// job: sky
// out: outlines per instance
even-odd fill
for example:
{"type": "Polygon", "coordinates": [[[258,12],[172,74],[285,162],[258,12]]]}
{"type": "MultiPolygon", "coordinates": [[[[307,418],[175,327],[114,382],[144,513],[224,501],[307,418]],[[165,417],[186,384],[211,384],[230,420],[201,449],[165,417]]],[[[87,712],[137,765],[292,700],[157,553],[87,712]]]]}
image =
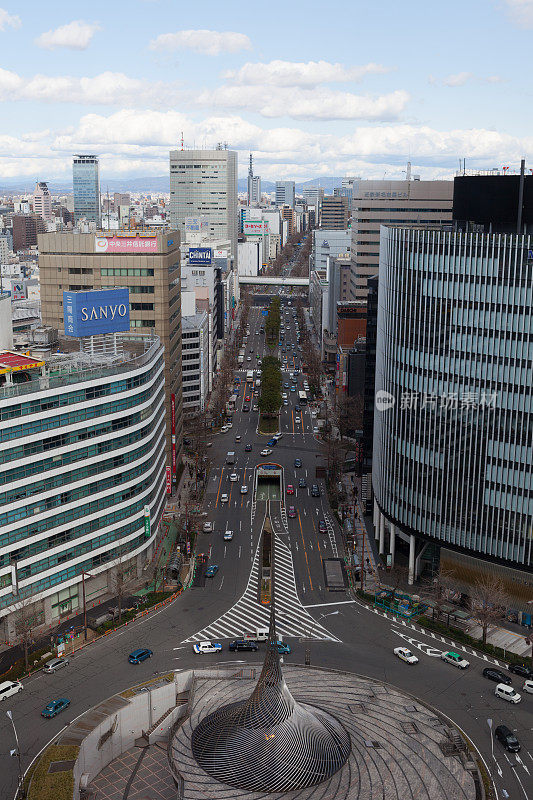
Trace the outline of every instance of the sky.
{"type": "Polygon", "coordinates": [[[221,141],[239,152],[239,176],[246,175],[250,150],[254,153],[255,172],[268,180],[352,175],[367,178],[402,179],[408,159],[421,178],[452,177],[464,157],[468,169],[517,168],[523,156],[533,168],[532,101],[532,64],[533,0],[450,0],[445,4],[419,0],[319,0],[269,0],[265,2],[154,0],[94,0],[90,3],[0,0],[0,179],[70,180],[73,153],[99,154],[101,179],[167,175],[169,149],[184,147],[211,148],[221,141]]]}

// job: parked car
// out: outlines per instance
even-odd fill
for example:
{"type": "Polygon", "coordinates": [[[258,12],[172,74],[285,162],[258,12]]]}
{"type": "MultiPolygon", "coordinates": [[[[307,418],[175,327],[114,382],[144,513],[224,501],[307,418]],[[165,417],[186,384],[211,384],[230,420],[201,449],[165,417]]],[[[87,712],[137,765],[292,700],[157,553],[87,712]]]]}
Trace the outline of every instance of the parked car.
{"type": "Polygon", "coordinates": [[[194,653],[199,654],[206,654],[218,652],[222,650],[222,646],[220,643],[209,641],[205,641],[194,644],[192,648],[194,653]]]}
{"type": "Polygon", "coordinates": [[[218,565],[212,565],[207,568],[205,573],[205,577],[209,577],[211,578],[215,576],[219,569],[218,565]]]}
{"type": "Polygon", "coordinates": [[[516,753],[520,751],[521,745],[516,737],[506,725],[503,724],[496,727],[494,731],[494,736],[509,752],[516,753]]]}
{"type": "Polygon", "coordinates": [[[58,657],[52,659],[45,664],[44,668],[44,672],[49,673],[53,673],[69,664],[69,658],[58,657]]]}
{"type": "Polygon", "coordinates": [[[229,643],[229,649],[231,652],[240,651],[250,651],[255,652],[259,649],[258,645],[255,641],[249,640],[234,640],[229,643]]]}
{"type": "Polygon", "coordinates": [[[525,681],[523,685],[523,691],[533,694],[533,680],[530,679],[525,681]]]}
{"type": "Polygon", "coordinates": [[[498,683],[505,683],[503,684],[511,685],[512,682],[510,678],[500,671],[494,668],[485,668],[482,672],[483,677],[498,683]]]}
{"type": "Polygon", "coordinates": [[[41,716],[48,718],[52,718],[65,709],[70,705],[70,700],[67,698],[61,698],[51,701],[41,712],[41,716]]]}
{"type": "Polygon", "coordinates": [[[533,678],[533,673],[531,669],[527,666],[520,664],[511,664],[508,670],[526,679],[530,679],[533,678]]]}
{"type": "Polygon", "coordinates": [[[441,659],[459,668],[464,669],[469,666],[469,662],[457,653],[452,651],[448,651],[441,654],[441,659]]]}
{"type": "Polygon", "coordinates": [[[146,648],[140,648],[133,651],[129,654],[128,659],[129,663],[133,664],[137,664],[141,663],[151,657],[153,653],[150,649],[146,648]]]}
{"type": "Polygon", "coordinates": [[[511,686],[501,683],[496,686],[494,694],[498,697],[514,704],[518,704],[521,700],[521,695],[511,686]]]}

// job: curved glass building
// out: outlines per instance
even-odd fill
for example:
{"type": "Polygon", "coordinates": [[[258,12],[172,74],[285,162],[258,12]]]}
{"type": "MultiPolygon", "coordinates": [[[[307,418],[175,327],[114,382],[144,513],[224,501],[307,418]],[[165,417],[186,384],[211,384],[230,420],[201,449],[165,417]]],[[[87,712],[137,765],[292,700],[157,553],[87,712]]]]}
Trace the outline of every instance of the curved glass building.
{"type": "Polygon", "coordinates": [[[106,360],[76,352],[68,352],[68,348],[79,347],[78,340],[60,340],[61,353],[23,362],[17,353],[0,352],[0,631],[4,641],[15,641],[21,602],[30,608],[35,626],[57,623],[63,616],[81,610],[83,573],[88,607],[101,595],[113,591],[117,564],[126,578],[139,574],[151,550],[165,502],[165,394],[163,348],[158,338],[124,334],[119,336],[120,353],[106,360]]]}
{"type": "Polygon", "coordinates": [[[376,360],[376,405],[374,419],[373,487],[375,498],[375,521],[380,541],[380,553],[385,551],[386,525],[390,526],[390,551],[393,560],[396,534],[410,544],[410,582],[419,570],[421,553],[438,545],[509,567],[532,571],[533,501],[533,241],[528,236],[381,227],[376,360]]]}

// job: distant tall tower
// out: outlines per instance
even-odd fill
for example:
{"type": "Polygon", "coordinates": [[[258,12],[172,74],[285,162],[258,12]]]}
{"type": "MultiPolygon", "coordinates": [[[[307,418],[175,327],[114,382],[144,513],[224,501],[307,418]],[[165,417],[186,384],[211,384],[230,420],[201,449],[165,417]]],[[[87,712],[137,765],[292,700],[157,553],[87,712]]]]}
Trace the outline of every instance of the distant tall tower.
{"type": "Polygon", "coordinates": [[[82,218],[100,225],[100,196],[99,173],[99,163],[97,155],[75,155],[73,161],[74,218],[76,223],[82,218]]]}
{"type": "Polygon", "coordinates": [[[40,216],[43,220],[52,220],[52,211],[51,196],[47,186],[46,182],[37,182],[36,185],[33,196],[33,213],[40,216]]]}
{"type": "Polygon", "coordinates": [[[248,205],[259,205],[261,200],[261,176],[254,176],[253,171],[253,156],[250,152],[250,162],[248,174],[248,205]]]}

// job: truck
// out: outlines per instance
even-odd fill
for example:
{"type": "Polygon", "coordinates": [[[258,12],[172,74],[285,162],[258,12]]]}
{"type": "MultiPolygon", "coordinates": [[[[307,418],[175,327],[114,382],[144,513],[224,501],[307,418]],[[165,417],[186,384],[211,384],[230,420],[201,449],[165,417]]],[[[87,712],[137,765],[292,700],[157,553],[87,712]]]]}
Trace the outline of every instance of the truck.
{"type": "Polygon", "coordinates": [[[228,452],[227,453],[226,460],[226,464],[229,465],[233,465],[235,462],[235,453],[234,451],[230,451],[228,452]]]}
{"type": "Polygon", "coordinates": [[[254,371],[252,370],[248,370],[246,376],[246,381],[249,382],[253,382],[254,378],[254,371]]]}

